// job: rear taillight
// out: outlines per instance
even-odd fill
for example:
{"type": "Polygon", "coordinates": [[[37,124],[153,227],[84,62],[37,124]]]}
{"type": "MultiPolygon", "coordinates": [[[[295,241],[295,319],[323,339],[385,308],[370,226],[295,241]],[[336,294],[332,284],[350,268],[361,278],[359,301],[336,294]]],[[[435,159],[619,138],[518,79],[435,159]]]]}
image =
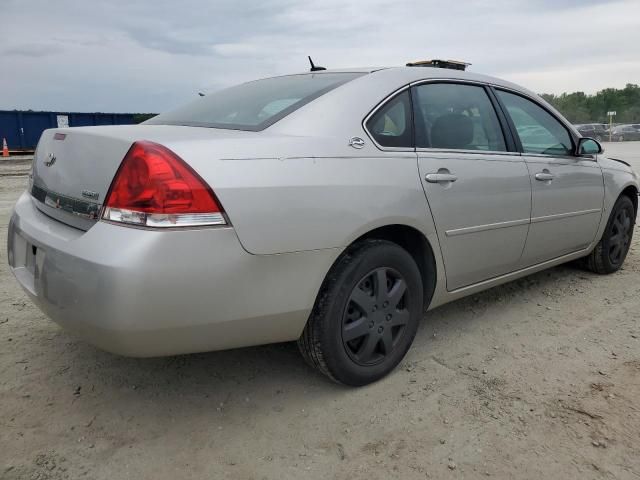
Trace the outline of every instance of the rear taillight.
{"type": "Polygon", "coordinates": [[[226,221],[221,207],[211,189],[202,178],[179,157],[166,147],[149,141],[137,141],[131,147],[125,156],[115,176],[106,198],[102,218],[109,221],[149,227],[170,227],[216,225],[225,225],[226,221]]]}

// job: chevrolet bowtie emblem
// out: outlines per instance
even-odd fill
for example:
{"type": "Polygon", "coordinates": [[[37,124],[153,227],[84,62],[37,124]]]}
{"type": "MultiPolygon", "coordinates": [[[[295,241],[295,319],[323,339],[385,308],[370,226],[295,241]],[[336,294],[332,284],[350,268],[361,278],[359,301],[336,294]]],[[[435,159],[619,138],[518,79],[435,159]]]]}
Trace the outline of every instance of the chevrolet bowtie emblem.
{"type": "Polygon", "coordinates": [[[45,166],[50,167],[55,163],[57,159],[55,155],[53,153],[49,153],[47,158],[49,159],[47,160],[45,160],[44,163],[45,166]]]}

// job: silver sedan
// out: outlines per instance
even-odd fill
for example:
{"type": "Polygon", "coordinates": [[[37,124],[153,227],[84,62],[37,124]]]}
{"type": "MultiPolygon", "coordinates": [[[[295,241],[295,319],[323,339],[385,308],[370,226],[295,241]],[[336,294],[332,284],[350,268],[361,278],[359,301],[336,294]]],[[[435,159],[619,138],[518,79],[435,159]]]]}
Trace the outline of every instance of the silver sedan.
{"type": "Polygon", "coordinates": [[[606,157],[597,141],[582,137],[559,113],[532,92],[498,79],[420,63],[408,67],[317,71],[254,81],[211,94],[139,125],[52,129],[44,132],[38,146],[28,189],[18,200],[10,223],[8,257],[14,275],[35,303],[55,322],[105,350],[129,356],[170,355],[297,340],[305,360],[333,380],[351,385],[364,385],[385,376],[399,363],[411,345],[424,310],[567,261],[579,260],[586,268],[601,274],[618,271],[628,252],[638,207],[638,177],[626,163],[606,157]]]}

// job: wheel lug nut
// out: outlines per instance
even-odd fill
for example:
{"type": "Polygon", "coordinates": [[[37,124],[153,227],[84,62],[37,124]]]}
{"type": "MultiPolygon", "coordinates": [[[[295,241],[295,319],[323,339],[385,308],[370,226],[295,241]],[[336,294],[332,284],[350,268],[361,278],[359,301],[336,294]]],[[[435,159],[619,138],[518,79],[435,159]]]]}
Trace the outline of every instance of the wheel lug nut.
{"type": "Polygon", "coordinates": [[[378,307],[377,305],[374,305],[372,309],[373,312],[377,311],[378,307]]]}
{"type": "Polygon", "coordinates": [[[374,324],[374,323],[372,320],[369,324],[369,328],[373,328],[374,324]]]}
{"type": "Polygon", "coordinates": [[[387,314],[386,316],[386,320],[389,321],[392,319],[392,314],[387,314]]]}
{"type": "Polygon", "coordinates": [[[383,304],[383,308],[386,308],[389,304],[388,300],[387,302],[386,300],[383,304]]]}
{"type": "Polygon", "coordinates": [[[378,333],[382,333],[384,329],[381,325],[378,329],[378,333]]]}

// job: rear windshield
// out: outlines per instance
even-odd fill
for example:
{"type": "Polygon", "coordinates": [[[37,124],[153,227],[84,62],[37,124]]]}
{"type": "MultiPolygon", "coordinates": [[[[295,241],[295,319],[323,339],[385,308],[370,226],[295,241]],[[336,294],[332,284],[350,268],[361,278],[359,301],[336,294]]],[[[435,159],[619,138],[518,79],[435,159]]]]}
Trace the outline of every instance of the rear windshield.
{"type": "Polygon", "coordinates": [[[184,106],[157,116],[145,122],[147,124],[181,125],[255,131],[259,131],[271,125],[297,109],[333,89],[364,74],[362,73],[319,73],[276,77],[253,81],[212,93],[199,98],[184,106]]]}

